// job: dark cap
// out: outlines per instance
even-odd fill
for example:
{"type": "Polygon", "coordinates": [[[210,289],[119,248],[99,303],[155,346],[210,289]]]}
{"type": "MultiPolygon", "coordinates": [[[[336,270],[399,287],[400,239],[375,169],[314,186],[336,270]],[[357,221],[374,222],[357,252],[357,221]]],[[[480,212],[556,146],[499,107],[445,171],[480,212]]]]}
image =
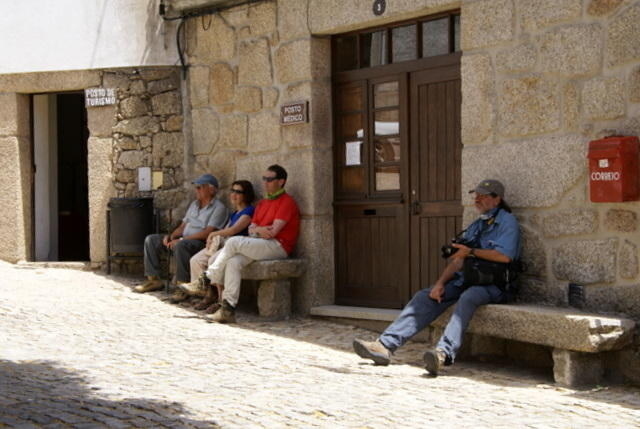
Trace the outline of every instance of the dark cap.
{"type": "Polygon", "coordinates": [[[487,179],[482,181],[473,189],[468,192],[473,193],[474,192],[478,194],[485,195],[494,194],[504,199],[504,187],[501,182],[491,179],[487,179]]]}
{"type": "Polygon", "coordinates": [[[219,188],[219,184],[218,181],[213,175],[209,174],[204,174],[192,181],[192,184],[199,185],[207,184],[215,186],[217,188],[219,188]]]}

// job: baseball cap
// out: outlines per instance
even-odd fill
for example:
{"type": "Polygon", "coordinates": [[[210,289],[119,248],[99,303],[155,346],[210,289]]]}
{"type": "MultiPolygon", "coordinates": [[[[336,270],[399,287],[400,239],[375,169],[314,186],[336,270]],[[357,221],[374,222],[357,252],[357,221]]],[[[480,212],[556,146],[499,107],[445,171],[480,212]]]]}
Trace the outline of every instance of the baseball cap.
{"type": "Polygon", "coordinates": [[[192,184],[198,185],[209,184],[214,186],[219,189],[219,185],[218,181],[213,175],[209,174],[204,174],[192,181],[192,184]]]}
{"type": "Polygon", "coordinates": [[[501,182],[491,179],[487,179],[482,181],[473,189],[468,192],[471,193],[475,192],[479,194],[484,195],[494,194],[504,199],[504,187],[501,182]]]}

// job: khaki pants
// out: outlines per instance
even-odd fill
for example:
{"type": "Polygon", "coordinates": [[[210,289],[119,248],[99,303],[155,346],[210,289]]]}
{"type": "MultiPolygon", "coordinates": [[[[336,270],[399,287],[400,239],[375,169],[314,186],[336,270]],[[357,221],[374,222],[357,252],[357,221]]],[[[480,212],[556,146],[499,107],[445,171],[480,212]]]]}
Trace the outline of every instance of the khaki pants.
{"type": "Polygon", "coordinates": [[[197,281],[202,273],[212,264],[222,249],[216,251],[212,253],[205,248],[192,256],[189,262],[190,268],[191,281],[197,281]]]}
{"type": "Polygon", "coordinates": [[[277,240],[273,239],[268,240],[264,239],[239,236],[229,238],[222,249],[208,269],[207,274],[212,283],[225,285],[222,298],[228,302],[231,306],[236,306],[239,298],[241,282],[241,272],[244,267],[255,260],[285,259],[288,255],[277,240]]]}

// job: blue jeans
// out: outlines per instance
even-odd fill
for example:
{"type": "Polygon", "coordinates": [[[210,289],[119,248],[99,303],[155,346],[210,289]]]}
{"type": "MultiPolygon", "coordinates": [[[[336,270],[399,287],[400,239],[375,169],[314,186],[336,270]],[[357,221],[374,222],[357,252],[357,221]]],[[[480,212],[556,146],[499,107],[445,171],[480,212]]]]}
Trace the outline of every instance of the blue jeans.
{"type": "Polygon", "coordinates": [[[461,282],[451,281],[445,285],[445,291],[441,304],[429,297],[430,289],[424,289],[417,292],[393,323],[379,337],[380,342],[389,350],[394,351],[400,347],[416,334],[432,322],[454,303],[458,302],[441,338],[436,347],[444,350],[447,354],[452,363],[462,343],[464,333],[474,313],[479,306],[490,303],[503,303],[508,295],[495,286],[472,286],[466,289],[459,284],[461,282]]]}

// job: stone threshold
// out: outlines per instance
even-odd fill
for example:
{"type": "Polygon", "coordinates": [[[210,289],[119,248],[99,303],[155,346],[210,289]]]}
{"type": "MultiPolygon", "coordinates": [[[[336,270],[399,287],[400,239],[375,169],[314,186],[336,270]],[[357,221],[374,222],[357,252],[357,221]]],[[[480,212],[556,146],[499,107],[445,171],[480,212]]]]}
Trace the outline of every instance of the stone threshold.
{"type": "Polygon", "coordinates": [[[71,269],[85,271],[92,271],[94,267],[91,262],[71,261],[44,261],[32,262],[24,261],[20,261],[15,265],[22,268],[52,268],[71,269]]]}
{"type": "Polygon", "coordinates": [[[347,319],[365,320],[391,322],[395,319],[400,312],[400,310],[394,309],[388,309],[365,307],[346,306],[336,305],[325,305],[311,308],[309,313],[313,316],[326,317],[333,317],[347,319]]]}

